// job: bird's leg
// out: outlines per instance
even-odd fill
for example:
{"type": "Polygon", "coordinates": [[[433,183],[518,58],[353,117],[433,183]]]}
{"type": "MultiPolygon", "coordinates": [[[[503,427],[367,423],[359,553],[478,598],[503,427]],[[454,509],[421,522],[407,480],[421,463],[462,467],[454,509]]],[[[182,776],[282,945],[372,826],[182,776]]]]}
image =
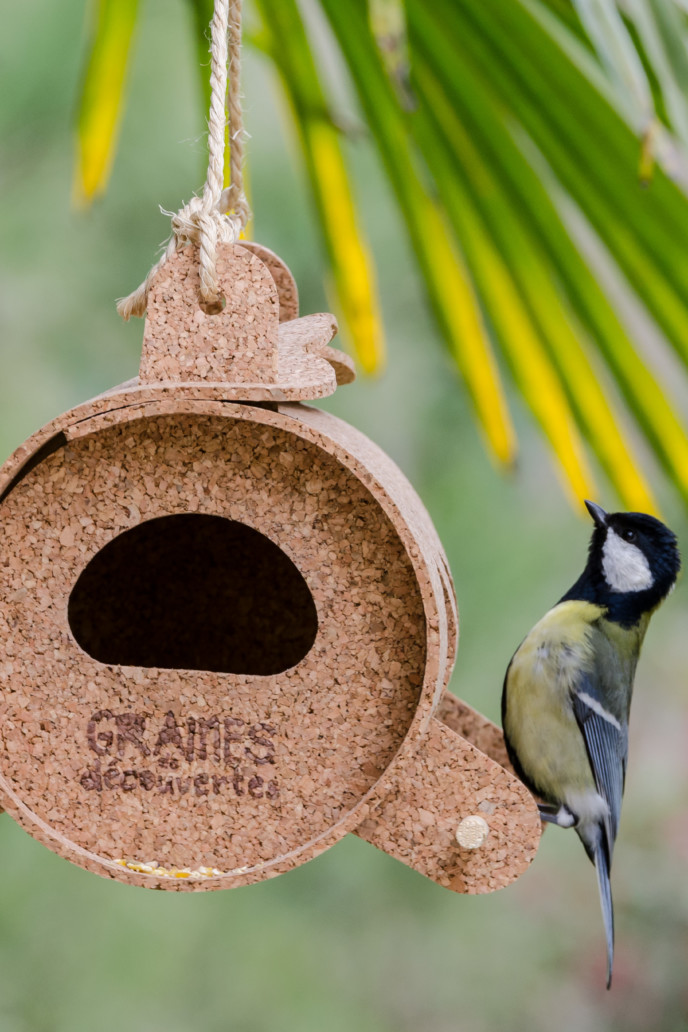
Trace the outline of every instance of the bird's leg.
{"type": "Polygon", "coordinates": [[[568,828],[575,826],[577,819],[563,803],[559,806],[550,804],[538,803],[538,807],[542,821],[555,824],[561,827],[568,828]]]}

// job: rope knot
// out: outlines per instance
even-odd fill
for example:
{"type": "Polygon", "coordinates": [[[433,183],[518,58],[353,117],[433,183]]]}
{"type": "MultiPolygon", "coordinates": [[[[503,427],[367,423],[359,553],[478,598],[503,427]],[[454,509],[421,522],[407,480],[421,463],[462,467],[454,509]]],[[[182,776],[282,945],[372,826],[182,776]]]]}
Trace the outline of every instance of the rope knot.
{"type": "Polygon", "coordinates": [[[171,223],[172,231],[176,240],[177,247],[181,247],[188,243],[199,244],[201,231],[200,218],[203,213],[202,198],[195,196],[176,213],[168,212],[161,209],[165,215],[171,216],[171,223]]]}
{"type": "Polygon", "coordinates": [[[176,213],[162,211],[171,218],[171,228],[179,248],[189,243],[201,246],[204,235],[213,234],[217,242],[235,243],[243,228],[240,216],[221,212],[218,207],[207,210],[203,197],[195,196],[176,213]]]}
{"type": "Polygon", "coordinates": [[[243,153],[243,133],[239,93],[241,20],[241,0],[215,0],[213,19],[211,25],[211,101],[209,119],[209,162],[206,182],[202,196],[195,196],[175,214],[162,210],[171,218],[172,234],[165,250],[144,281],[131,295],[118,301],[117,310],[124,319],[145,314],[150,286],[155,275],[179,248],[193,243],[200,249],[200,296],[205,303],[214,303],[220,299],[216,268],[218,243],[235,243],[251,216],[243,187],[242,165],[243,153]],[[226,117],[225,102],[229,108],[231,130],[230,165],[230,186],[223,191],[223,171],[226,117]],[[230,85],[227,91],[228,34],[231,38],[230,85]]]}

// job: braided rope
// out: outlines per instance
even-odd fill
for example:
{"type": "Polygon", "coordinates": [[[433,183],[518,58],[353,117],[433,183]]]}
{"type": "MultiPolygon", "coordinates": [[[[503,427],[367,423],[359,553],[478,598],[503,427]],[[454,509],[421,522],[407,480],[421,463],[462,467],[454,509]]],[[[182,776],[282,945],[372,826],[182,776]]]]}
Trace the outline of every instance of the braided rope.
{"type": "Polygon", "coordinates": [[[156,274],[179,248],[193,242],[200,248],[200,296],[205,303],[212,304],[220,299],[216,268],[218,243],[236,243],[250,216],[250,212],[243,185],[244,134],[240,90],[241,18],[242,0],[216,0],[211,25],[211,98],[208,125],[209,160],[206,180],[201,197],[195,196],[176,213],[163,212],[171,217],[172,235],[163,253],[137,289],[117,302],[118,313],[125,319],[145,314],[150,286],[156,274]],[[223,191],[226,113],[230,128],[230,186],[223,191]]]}

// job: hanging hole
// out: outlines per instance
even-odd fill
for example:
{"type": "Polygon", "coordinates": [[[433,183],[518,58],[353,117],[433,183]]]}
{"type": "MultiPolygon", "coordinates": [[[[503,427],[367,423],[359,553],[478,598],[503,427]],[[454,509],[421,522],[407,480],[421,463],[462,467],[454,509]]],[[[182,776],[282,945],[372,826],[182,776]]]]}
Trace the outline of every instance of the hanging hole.
{"type": "Polygon", "coordinates": [[[318,631],[317,613],[310,589],[292,560],[273,541],[249,526],[217,516],[191,513],[154,518],[120,534],[99,551],[80,574],[68,602],[68,623],[79,646],[95,660],[110,665],[198,670],[247,675],[275,675],[299,663],[311,649],[318,631]]]}
{"type": "Polygon", "coordinates": [[[218,315],[226,308],[226,297],[223,295],[214,302],[205,302],[203,301],[199,302],[199,306],[204,313],[208,315],[218,315]]]}

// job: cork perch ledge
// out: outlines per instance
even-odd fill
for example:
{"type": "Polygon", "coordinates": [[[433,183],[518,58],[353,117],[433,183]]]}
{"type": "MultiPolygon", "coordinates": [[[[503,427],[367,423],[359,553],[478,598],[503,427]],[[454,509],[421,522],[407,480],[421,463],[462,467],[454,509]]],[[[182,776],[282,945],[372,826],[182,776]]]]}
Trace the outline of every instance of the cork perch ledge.
{"type": "Polygon", "coordinates": [[[459,892],[484,893],[508,884],[527,868],[537,849],[541,826],[535,801],[509,768],[500,730],[446,691],[456,654],[458,624],[454,591],[444,552],[422,503],[396,465],[366,437],[334,416],[302,404],[354,379],[351,361],[329,345],[337,325],[329,314],[299,318],[296,286],[284,262],[257,244],[226,245],[219,266],[226,306],[212,315],[198,305],[196,261],[192,247],[171,257],[152,286],[139,377],[59,417],[23,444],[0,471],[0,712],[0,804],[39,841],[86,869],[134,885],[191,890],[225,888],[266,879],[304,863],[351,831],[442,885],[459,892]]]}

